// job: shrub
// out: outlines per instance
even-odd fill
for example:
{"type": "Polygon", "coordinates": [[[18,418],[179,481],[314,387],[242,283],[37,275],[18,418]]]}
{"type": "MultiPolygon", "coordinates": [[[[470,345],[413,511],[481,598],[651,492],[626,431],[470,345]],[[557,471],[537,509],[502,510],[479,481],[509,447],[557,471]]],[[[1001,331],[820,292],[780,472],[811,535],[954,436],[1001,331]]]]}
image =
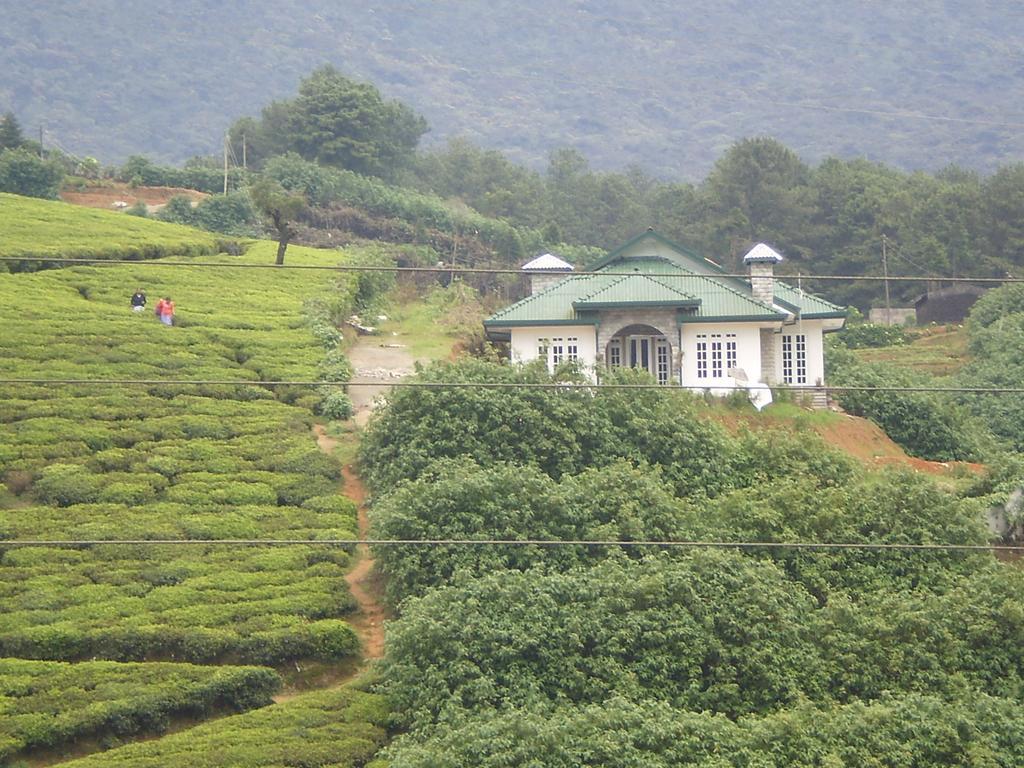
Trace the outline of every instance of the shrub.
{"type": "Polygon", "coordinates": [[[339,389],[330,392],[322,398],[317,408],[318,412],[327,419],[339,421],[343,421],[352,418],[354,411],[352,402],[348,395],[343,391],[339,389]]]}
{"type": "Polygon", "coordinates": [[[71,505],[88,503],[98,500],[101,490],[101,484],[99,478],[80,465],[54,464],[43,469],[33,487],[34,495],[43,503],[66,507],[71,505]]]}
{"type": "Polygon", "coordinates": [[[872,348],[902,345],[906,344],[911,339],[903,327],[898,326],[863,323],[864,324],[847,324],[835,337],[837,343],[849,349],[872,348]]]}

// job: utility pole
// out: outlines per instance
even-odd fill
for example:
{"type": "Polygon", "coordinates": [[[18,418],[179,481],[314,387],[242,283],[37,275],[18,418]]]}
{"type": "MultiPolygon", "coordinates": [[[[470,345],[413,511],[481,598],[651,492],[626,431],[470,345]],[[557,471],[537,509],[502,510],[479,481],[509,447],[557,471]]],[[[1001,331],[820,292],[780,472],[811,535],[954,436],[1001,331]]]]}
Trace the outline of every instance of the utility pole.
{"type": "Polygon", "coordinates": [[[247,170],[247,150],[246,135],[243,131],[242,136],[242,152],[243,170],[247,170]]]}
{"type": "Polygon", "coordinates": [[[224,174],[223,191],[226,196],[228,190],[228,144],[229,138],[227,133],[225,132],[223,144],[223,172],[224,174]]]}
{"type": "Polygon", "coordinates": [[[882,258],[884,283],[886,318],[886,325],[892,325],[891,316],[890,289],[888,276],[887,257],[887,237],[883,232],[882,237],[882,258]]]}

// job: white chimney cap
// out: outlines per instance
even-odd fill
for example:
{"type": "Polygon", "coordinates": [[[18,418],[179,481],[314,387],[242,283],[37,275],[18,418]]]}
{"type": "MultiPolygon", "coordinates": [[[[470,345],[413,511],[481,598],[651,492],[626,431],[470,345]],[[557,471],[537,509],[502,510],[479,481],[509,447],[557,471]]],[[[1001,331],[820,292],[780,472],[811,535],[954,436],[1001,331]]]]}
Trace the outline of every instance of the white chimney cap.
{"type": "Polygon", "coordinates": [[[745,255],[743,260],[744,264],[759,263],[778,263],[783,261],[783,257],[776,251],[764,243],[758,243],[745,255]]]}
{"type": "Polygon", "coordinates": [[[575,268],[570,264],[550,253],[546,253],[535,258],[521,267],[522,271],[565,272],[570,272],[575,268]]]}

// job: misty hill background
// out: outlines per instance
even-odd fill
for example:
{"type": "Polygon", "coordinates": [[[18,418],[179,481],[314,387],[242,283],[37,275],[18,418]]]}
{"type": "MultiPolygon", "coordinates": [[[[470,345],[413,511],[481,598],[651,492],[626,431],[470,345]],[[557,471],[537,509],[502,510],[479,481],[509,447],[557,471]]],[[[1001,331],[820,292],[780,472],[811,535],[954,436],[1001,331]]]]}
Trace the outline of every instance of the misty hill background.
{"type": "Polygon", "coordinates": [[[953,162],[984,171],[1020,157],[1024,148],[1024,6],[1010,0],[917,3],[703,0],[686,3],[618,0],[439,0],[366,4],[352,0],[270,0],[158,3],[112,1],[30,3],[0,0],[0,108],[16,112],[31,135],[39,126],[68,150],[114,163],[138,151],[172,163],[218,150],[222,133],[232,120],[294,93],[298,80],[327,61],[351,76],[369,80],[424,115],[432,126],[426,144],[459,135],[533,165],[543,163],[551,147],[574,146],[598,168],[621,168],[632,162],[665,177],[699,179],[732,141],[750,135],[774,135],[811,162],[827,155],[864,156],[905,168],[937,169],[953,162]],[[895,118],[844,110],[912,111],[953,120],[895,118]]]}

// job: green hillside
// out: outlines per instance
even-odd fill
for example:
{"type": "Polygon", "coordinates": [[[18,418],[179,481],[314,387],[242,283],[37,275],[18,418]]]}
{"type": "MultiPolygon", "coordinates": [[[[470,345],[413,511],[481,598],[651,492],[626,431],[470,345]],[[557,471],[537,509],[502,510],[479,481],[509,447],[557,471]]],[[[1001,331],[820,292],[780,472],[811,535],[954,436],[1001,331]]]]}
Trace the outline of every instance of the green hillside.
{"type": "Polygon", "coordinates": [[[279,1],[155,4],[125,12],[111,0],[89,3],[9,4],[0,33],[0,108],[14,109],[32,137],[42,123],[45,140],[56,140],[73,152],[112,162],[141,151],[178,163],[193,154],[217,152],[228,123],[292,92],[299,79],[320,64],[333,63],[348,74],[374,82],[427,118],[435,141],[460,134],[531,163],[542,162],[552,147],[574,145],[604,169],[634,163],[666,175],[698,178],[728,144],[745,136],[773,134],[811,161],[828,154],[861,155],[907,168],[938,168],[952,162],[985,169],[1021,155],[1020,109],[1019,46],[1024,18],[1011,0],[915,5],[769,0],[758,4],[703,1],[685,4],[592,0],[554,4],[528,0],[470,3],[449,0],[417,5],[279,1]],[[885,117],[884,111],[939,116],[939,121],[885,117]]]}
{"type": "MultiPolygon", "coordinates": [[[[353,275],[314,270],[243,269],[236,265],[271,265],[277,244],[257,241],[241,256],[201,256],[225,262],[225,267],[158,266],[156,262],[72,267],[0,276],[0,378],[198,380],[240,380],[244,385],[55,386],[0,383],[0,539],[347,539],[356,533],[356,506],[340,493],[341,467],[318,449],[311,427],[325,388],[261,386],[263,380],[345,381],[350,370],[327,312],[351,312],[351,302],[377,289],[353,275]],[[178,306],[174,327],[163,327],[149,310],[133,314],[127,299],[139,286],[148,292],[151,308],[157,297],[169,295],[178,306]]],[[[314,546],[111,545],[0,547],[0,658],[0,685],[11,684],[0,699],[5,713],[25,711],[25,717],[10,722],[3,747],[9,751],[132,732],[131,721],[155,729],[171,714],[202,716],[221,704],[241,707],[267,703],[278,677],[231,681],[231,668],[198,677],[183,667],[150,664],[159,661],[272,665],[295,671],[352,660],[361,646],[347,618],[356,605],[345,582],[351,554],[346,548],[314,546]],[[47,687],[24,681],[37,668],[17,660],[145,662],[132,667],[50,666],[47,687]],[[64,720],[31,714],[46,709],[64,720]]],[[[150,232],[171,234],[167,247],[182,248],[174,260],[191,260],[189,242],[212,248],[210,237],[195,230],[7,196],[4,225],[10,232],[58,232],[83,255],[110,254],[150,232]],[[32,224],[45,209],[47,226],[32,224]]],[[[290,264],[329,265],[366,256],[365,249],[319,250],[295,246],[287,252],[290,264]]]]}
{"type": "Polygon", "coordinates": [[[217,239],[209,233],[194,229],[114,212],[76,206],[63,203],[0,193],[0,256],[22,258],[63,256],[67,257],[127,259],[155,258],[162,256],[207,255],[218,251],[217,239]]]}

